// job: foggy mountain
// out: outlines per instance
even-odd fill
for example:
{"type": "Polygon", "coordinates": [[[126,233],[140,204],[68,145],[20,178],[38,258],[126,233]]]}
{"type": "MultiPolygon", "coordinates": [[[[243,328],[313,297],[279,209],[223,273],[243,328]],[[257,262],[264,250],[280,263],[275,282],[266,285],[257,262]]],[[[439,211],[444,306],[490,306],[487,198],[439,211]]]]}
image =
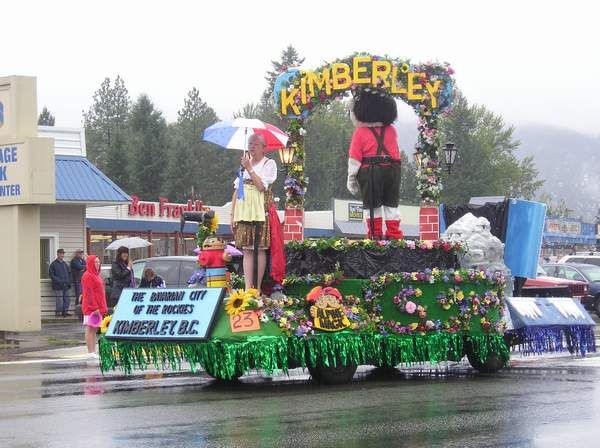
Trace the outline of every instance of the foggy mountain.
{"type": "Polygon", "coordinates": [[[580,216],[589,221],[593,221],[600,206],[600,138],[565,129],[541,125],[522,125],[516,127],[515,137],[521,141],[521,145],[516,154],[520,158],[530,155],[534,156],[536,167],[545,183],[539,193],[546,192],[552,196],[557,202],[561,199],[565,200],[568,207],[574,210],[575,215],[580,216]]]}

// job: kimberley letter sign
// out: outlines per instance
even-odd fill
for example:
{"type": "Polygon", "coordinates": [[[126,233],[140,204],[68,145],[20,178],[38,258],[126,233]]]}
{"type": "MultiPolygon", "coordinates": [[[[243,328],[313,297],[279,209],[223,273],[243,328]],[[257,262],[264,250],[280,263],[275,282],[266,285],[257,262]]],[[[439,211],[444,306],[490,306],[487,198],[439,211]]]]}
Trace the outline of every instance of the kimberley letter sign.
{"type": "Polygon", "coordinates": [[[122,293],[106,334],[107,339],[150,340],[189,341],[203,340],[208,337],[215,314],[222,301],[225,289],[221,288],[207,288],[205,289],[125,289],[122,293]]]}

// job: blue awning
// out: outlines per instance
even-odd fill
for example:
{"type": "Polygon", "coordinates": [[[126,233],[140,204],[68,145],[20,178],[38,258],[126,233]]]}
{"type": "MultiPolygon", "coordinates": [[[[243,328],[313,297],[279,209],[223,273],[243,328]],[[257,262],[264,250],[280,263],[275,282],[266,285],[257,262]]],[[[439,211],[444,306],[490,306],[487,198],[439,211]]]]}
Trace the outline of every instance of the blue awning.
{"type": "MultiPolygon", "coordinates": [[[[171,233],[178,232],[180,228],[180,223],[175,221],[132,220],[128,219],[92,218],[86,218],[86,226],[93,231],[101,232],[99,231],[112,232],[116,231],[125,232],[145,232],[150,231],[158,233],[171,233]]],[[[304,235],[306,238],[327,237],[331,237],[335,235],[333,230],[329,229],[304,228],[304,235]]],[[[229,225],[225,224],[219,224],[217,231],[217,235],[222,236],[230,236],[232,233],[229,225]]],[[[187,222],[184,227],[183,233],[192,234],[197,232],[199,226],[195,223],[187,222]]]]}
{"type": "Polygon", "coordinates": [[[107,204],[126,203],[130,201],[130,197],[104,174],[88,160],[84,157],[77,156],[55,155],[55,176],[56,198],[57,202],[90,203],[103,203],[107,204]]]}

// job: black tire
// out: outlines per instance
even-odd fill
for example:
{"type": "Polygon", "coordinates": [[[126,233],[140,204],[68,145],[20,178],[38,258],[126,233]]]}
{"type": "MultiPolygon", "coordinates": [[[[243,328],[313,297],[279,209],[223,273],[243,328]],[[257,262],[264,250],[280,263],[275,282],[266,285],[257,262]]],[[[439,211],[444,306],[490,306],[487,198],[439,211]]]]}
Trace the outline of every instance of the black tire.
{"type": "Polygon", "coordinates": [[[469,347],[466,354],[469,362],[472,367],[476,370],[481,373],[495,373],[501,370],[504,366],[504,362],[501,357],[494,353],[489,353],[487,357],[483,363],[477,354],[473,353],[472,349],[469,347]]]}
{"type": "Polygon", "coordinates": [[[339,365],[336,367],[325,367],[327,366],[307,367],[313,379],[316,383],[327,385],[332,385],[345,384],[351,381],[357,369],[357,364],[350,364],[348,365],[339,365]]]}
{"type": "Polygon", "coordinates": [[[597,316],[600,317],[600,295],[597,295],[595,298],[593,306],[593,309],[597,316]]]}
{"type": "Polygon", "coordinates": [[[235,372],[235,373],[234,377],[230,378],[226,378],[218,376],[217,374],[210,369],[205,368],[205,372],[210,376],[216,380],[222,382],[238,382],[240,377],[244,375],[244,372],[235,372]]]}

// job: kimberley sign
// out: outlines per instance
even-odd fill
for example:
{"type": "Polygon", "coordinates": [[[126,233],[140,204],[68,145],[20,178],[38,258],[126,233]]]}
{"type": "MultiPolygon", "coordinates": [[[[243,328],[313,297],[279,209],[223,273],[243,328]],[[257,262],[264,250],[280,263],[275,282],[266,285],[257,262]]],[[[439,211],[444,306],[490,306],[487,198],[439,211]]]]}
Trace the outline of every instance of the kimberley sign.
{"type": "Polygon", "coordinates": [[[198,200],[188,200],[186,204],[182,204],[170,203],[167,198],[159,197],[158,203],[152,202],[140,201],[138,196],[131,195],[131,201],[128,207],[128,216],[134,216],[157,217],[180,218],[183,212],[194,211],[206,211],[210,209],[204,206],[202,201],[198,200]]]}

